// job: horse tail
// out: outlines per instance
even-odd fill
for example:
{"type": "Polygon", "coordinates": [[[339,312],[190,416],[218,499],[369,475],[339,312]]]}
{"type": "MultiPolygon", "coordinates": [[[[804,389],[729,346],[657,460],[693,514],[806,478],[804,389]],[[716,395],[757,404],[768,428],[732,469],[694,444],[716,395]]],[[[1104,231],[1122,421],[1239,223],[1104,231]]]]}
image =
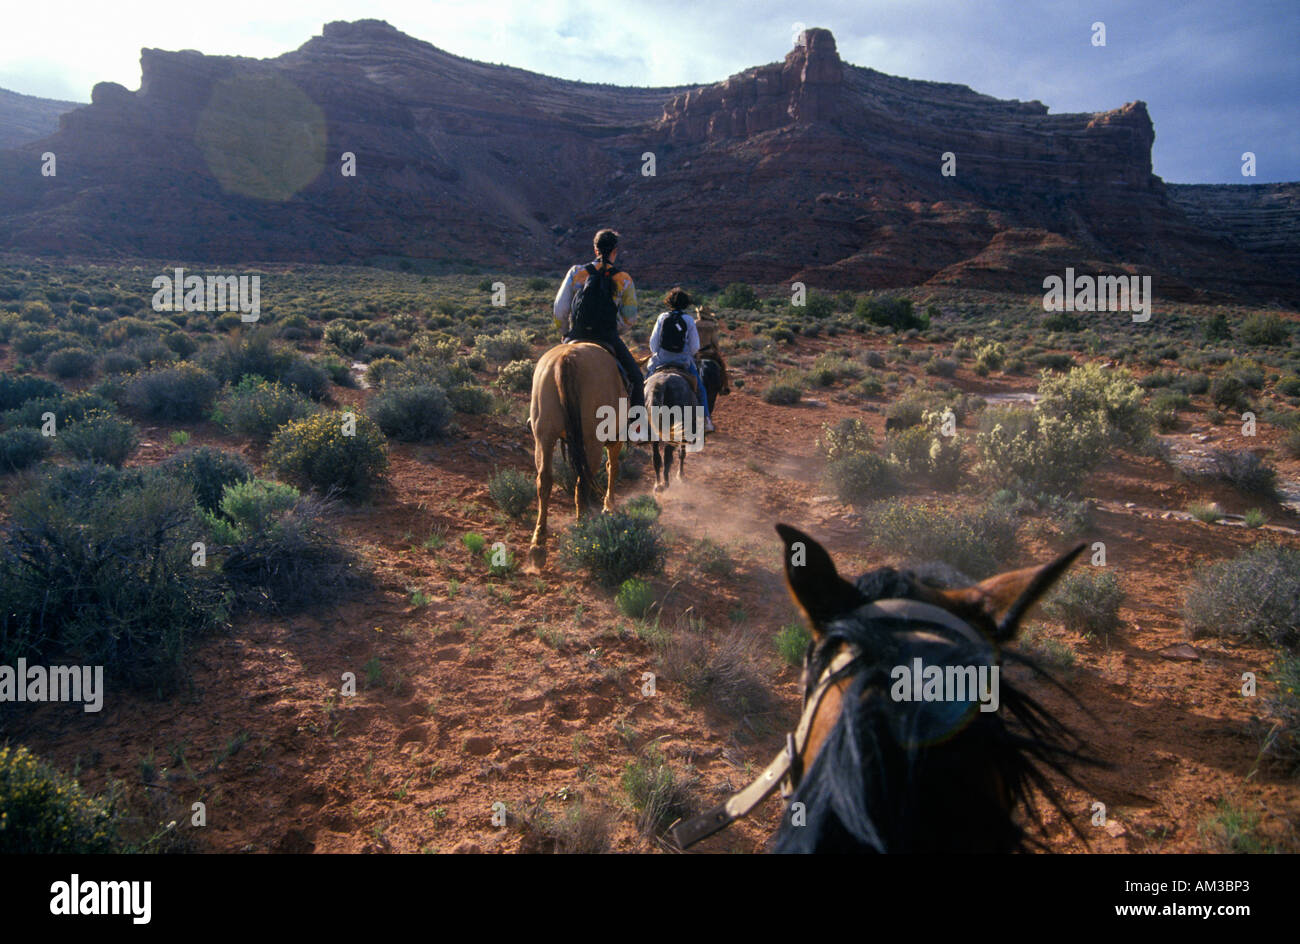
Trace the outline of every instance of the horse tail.
{"type": "Polygon", "coordinates": [[[585,446],[585,438],[582,424],[581,401],[578,386],[579,373],[573,358],[563,358],[560,367],[560,381],[558,392],[564,415],[565,436],[562,441],[562,448],[568,462],[575,471],[577,479],[578,502],[584,510],[588,507],[590,495],[594,487],[585,446]]]}

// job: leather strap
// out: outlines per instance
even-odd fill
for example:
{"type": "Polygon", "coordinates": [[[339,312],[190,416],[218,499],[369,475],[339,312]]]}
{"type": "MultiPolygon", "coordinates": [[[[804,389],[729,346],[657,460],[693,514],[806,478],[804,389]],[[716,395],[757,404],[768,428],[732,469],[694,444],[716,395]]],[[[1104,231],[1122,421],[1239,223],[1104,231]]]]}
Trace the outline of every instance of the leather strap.
{"type": "MultiPolygon", "coordinates": [[[[718,832],[749,813],[784,783],[783,796],[788,799],[797,788],[802,777],[801,760],[813,722],[821,703],[835,676],[858,655],[854,649],[845,647],[835,655],[811,692],[807,691],[811,651],[805,656],[803,682],[806,696],[800,720],[793,735],[787,734],[785,747],[754,781],[717,807],[674,825],[667,834],[677,848],[683,850],[718,832]]],[[[972,627],[943,608],[915,600],[901,599],[884,599],[872,602],[858,611],[868,619],[887,619],[943,626],[976,645],[989,645],[972,627]]]]}

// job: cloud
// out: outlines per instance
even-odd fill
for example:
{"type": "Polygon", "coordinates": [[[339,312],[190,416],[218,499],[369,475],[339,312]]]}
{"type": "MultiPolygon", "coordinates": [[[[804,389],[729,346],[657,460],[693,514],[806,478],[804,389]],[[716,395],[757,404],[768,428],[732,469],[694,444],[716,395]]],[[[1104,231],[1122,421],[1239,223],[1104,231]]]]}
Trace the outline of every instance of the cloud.
{"type": "Polygon", "coordinates": [[[1223,157],[1249,140],[1261,156],[1259,180],[1300,180],[1300,148],[1297,144],[1300,24],[1293,0],[1193,0],[1175,5],[1099,0],[1080,6],[1073,0],[992,0],[977,4],[953,0],[844,0],[791,4],[785,0],[728,0],[700,5],[696,0],[626,0],[617,4],[592,0],[436,0],[413,5],[407,0],[373,0],[361,9],[349,0],[322,0],[307,7],[243,0],[189,6],[163,0],[117,4],[73,0],[54,6],[35,4],[10,5],[0,46],[0,86],[26,93],[87,102],[92,85],[105,79],[138,88],[140,47],[197,48],[205,53],[269,57],[297,48],[330,20],[374,17],[457,55],[575,80],[644,86],[674,86],[714,82],[751,66],[778,60],[791,48],[797,23],[831,28],[845,60],[894,75],[967,85],[986,95],[1044,102],[1053,112],[1107,110],[1139,98],[1147,102],[1156,121],[1155,170],[1175,181],[1240,182],[1239,170],[1223,157]],[[1093,22],[1106,24],[1106,47],[1091,45],[1093,22]]]}

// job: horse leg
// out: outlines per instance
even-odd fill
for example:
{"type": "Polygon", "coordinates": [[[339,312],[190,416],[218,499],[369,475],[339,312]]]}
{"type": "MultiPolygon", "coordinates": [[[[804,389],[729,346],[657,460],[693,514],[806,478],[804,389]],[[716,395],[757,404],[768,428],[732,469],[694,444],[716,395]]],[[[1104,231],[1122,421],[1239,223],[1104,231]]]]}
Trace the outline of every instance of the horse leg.
{"type": "Polygon", "coordinates": [[[657,493],[661,491],[663,486],[661,485],[662,465],[661,444],[656,440],[652,445],[654,472],[654,492],[657,493]]]}
{"type": "Polygon", "coordinates": [[[547,527],[550,496],[553,482],[552,459],[554,443],[544,445],[540,438],[535,438],[535,462],[537,469],[536,487],[538,504],[538,515],[529,550],[526,572],[536,573],[545,567],[547,556],[547,527]]]}
{"type": "Polygon", "coordinates": [[[679,445],[679,472],[678,476],[679,482],[684,480],[684,468],[687,451],[686,445],[684,443],[679,445]]]}
{"type": "Polygon", "coordinates": [[[605,445],[606,458],[607,486],[603,509],[606,514],[614,511],[614,491],[618,475],[619,457],[623,447],[622,441],[613,441],[605,445]]]}

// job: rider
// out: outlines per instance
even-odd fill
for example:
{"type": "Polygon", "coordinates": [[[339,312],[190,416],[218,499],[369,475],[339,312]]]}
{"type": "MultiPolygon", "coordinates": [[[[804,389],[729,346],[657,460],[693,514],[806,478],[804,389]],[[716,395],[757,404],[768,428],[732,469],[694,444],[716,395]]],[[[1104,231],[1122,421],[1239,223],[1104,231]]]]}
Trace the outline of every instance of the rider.
{"type": "Polygon", "coordinates": [[[666,294],[664,301],[669,310],[659,315],[649,340],[649,345],[652,355],[648,367],[648,375],[665,366],[674,366],[689,370],[696,378],[698,399],[703,406],[706,432],[714,432],[709,410],[708,397],[695,356],[701,347],[695,319],[686,311],[692,303],[689,294],[679,287],[675,287],[666,294]],[[670,319],[675,322],[680,315],[680,324],[670,324],[670,319]]]}
{"type": "Polygon", "coordinates": [[[633,325],[637,316],[636,292],[631,277],[614,266],[618,251],[619,234],[611,229],[602,229],[596,233],[593,241],[596,257],[591,264],[571,266],[557,294],[553,308],[554,317],[563,334],[563,341],[585,340],[603,342],[611,348],[630,382],[630,405],[644,407],[644,378],[637,362],[619,335],[619,330],[633,325]],[[587,282],[594,278],[608,279],[612,285],[615,316],[600,324],[576,324],[574,315],[587,282]]]}

